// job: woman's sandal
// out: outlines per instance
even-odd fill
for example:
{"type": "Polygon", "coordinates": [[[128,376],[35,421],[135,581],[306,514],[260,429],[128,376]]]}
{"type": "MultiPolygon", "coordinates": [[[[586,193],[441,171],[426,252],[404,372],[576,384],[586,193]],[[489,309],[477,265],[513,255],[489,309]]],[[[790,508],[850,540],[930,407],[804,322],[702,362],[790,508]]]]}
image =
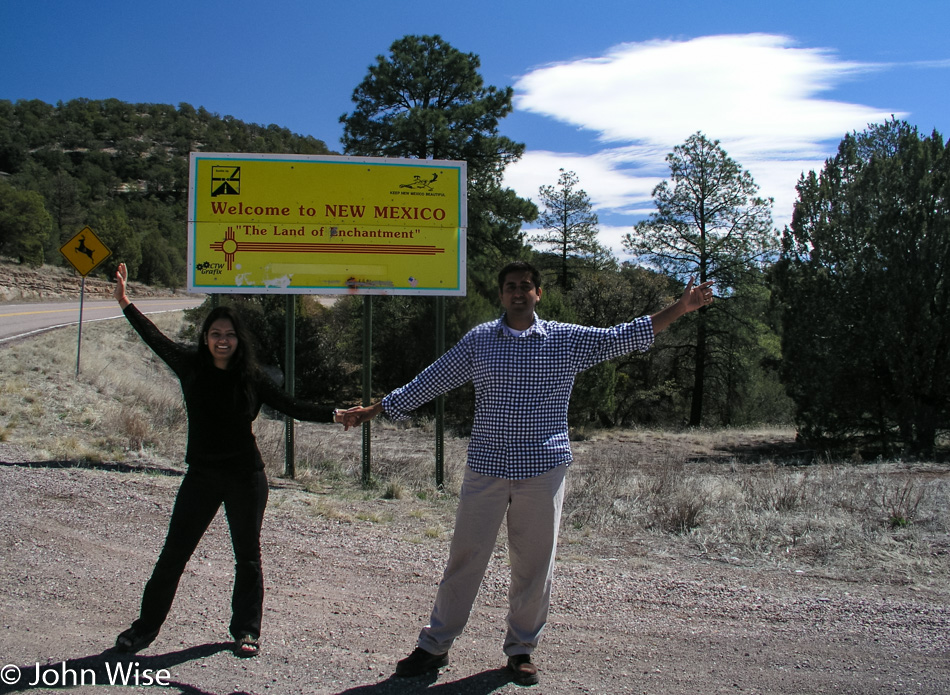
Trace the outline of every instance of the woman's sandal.
{"type": "Polygon", "coordinates": [[[140,632],[134,627],[130,627],[124,631],[117,637],[115,645],[115,650],[119,652],[132,654],[146,648],[152,643],[159,633],[158,629],[145,633],[140,632]]]}
{"type": "Polygon", "coordinates": [[[234,652],[236,656],[243,658],[248,658],[257,656],[260,649],[258,637],[248,633],[246,633],[239,636],[235,641],[234,652]]]}

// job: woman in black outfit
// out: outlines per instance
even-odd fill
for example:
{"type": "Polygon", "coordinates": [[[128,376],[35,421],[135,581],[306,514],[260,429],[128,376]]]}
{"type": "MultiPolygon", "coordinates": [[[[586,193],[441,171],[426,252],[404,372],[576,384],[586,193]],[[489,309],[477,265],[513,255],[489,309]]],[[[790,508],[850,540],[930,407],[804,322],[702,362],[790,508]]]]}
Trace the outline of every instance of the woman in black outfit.
{"type": "Polygon", "coordinates": [[[127,269],[124,263],[118,266],[114,295],[132,326],[180,380],[188,418],[187,469],[175,502],[165,543],[143,595],[139,619],[117,637],[116,650],[130,654],[145,648],[154,640],[168,614],[186,564],[220,506],[224,506],[235,557],[235,574],[230,631],[235,640],[235,653],[240,656],[258,655],[264,589],[261,565],[260,533],[268,494],[267,477],[251,426],[263,403],[300,420],[327,422],[336,420],[332,407],[295,400],[260,371],[253,357],[252,345],[236,313],[229,307],[214,308],[203,323],[198,349],[186,347],[167,338],[126,298],[127,269]]]}

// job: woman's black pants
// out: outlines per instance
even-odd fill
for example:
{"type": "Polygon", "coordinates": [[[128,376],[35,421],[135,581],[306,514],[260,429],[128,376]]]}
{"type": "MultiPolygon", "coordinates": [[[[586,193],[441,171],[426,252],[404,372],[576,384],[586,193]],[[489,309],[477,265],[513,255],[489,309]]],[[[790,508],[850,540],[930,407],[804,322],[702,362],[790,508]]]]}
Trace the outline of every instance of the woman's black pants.
{"type": "Polygon", "coordinates": [[[231,634],[236,637],[245,633],[260,636],[264,588],[261,561],[260,536],[268,494],[267,478],[263,471],[236,472],[228,470],[189,469],[177,494],[164,547],[143,593],[140,616],[132,625],[139,633],[147,633],[160,629],[170,610],[181,577],[190,558],[218,510],[223,503],[230,532],[235,559],[235,576],[232,600],[231,634]]]}

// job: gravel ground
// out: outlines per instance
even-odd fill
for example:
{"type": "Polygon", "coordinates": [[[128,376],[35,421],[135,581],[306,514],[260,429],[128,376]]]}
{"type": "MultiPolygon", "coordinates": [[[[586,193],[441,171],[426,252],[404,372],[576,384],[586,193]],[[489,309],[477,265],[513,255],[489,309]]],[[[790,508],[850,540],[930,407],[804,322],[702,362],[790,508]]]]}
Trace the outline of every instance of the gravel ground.
{"type": "MultiPolygon", "coordinates": [[[[184,576],[172,614],[155,643],[134,658],[109,653],[116,635],[134,619],[141,591],[160,548],[180,473],[149,461],[78,468],[40,460],[22,447],[0,444],[0,606],[0,692],[50,692],[79,681],[75,693],[148,692],[158,688],[145,682],[157,676],[169,685],[160,692],[206,695],[253,693],[511,693],[523,691],[506,676],[502,651],[508,578],[502,536],[468,626],[452,652],[450,666],[432,678],[394,679],[393,665],[413,648],[416,632],[426,619],[447,553],[452,524],[451,503],[435,500],[348,500],[303,491],[293,481],[273,480],[263,539],[267,590],[261,656],[243,661],[231,655],[227,629],[232,560],[225,522],[219,514],[184,576]],[[133,687],[113,687],[117,668],[125,668],[133,687]]],[[[670,557],[655,551],[647,541],[620,536],[562,543],[549,624],[535,659],[542,673],[538,693],[640,693],[678,695],[702,693],[869,694],[950,693],[950,615],[948,591],[836,581],[806,573],[754,570],[694,558],[670,557]]]]}

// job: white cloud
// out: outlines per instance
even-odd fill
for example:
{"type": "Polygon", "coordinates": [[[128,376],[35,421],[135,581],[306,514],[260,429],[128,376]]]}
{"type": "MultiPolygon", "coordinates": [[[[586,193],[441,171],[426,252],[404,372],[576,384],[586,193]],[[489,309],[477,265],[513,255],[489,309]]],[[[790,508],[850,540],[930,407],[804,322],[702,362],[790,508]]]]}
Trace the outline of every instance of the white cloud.
{"type": "Polygon", "coordinates": [[[622,240],[624,236],[632,231],[632,228],[628,226],[610,226],[600,225],[598,229],[598,235],[600,243],[609,248],[612,252],[620,261],[629,260],[630,258],[629,254],[623,249],[622,240]]]}
{"type": "Polygon", "coordinates": [[[578,174],[579,187],[588,193],[595,209],[631,214],[639,210],[652,209],[651,194],[654,187],[662,180],[661,176],[635,175],[622,167],[627,162],[613,150],[605,150],[593,155],[589,155],[540,151],[528,151],[520,161],[508,167],[505,174],[505,184],[516,190],[521,195],[539,203],[538,189],[543,185],[557,185],[560,168],[578,174]],[[591,187],[590,182],[597,182],[591,187]]]}
{"type": "Polygon", "coordinates": [[[789,222],[796,185],[801,172],[820,168],[845,133],[894,116],[905,117],[898,111],[820,98],[847,79],[884,67],[878,64],[841,61],[828,49],[799,47],[788,37],[763,34],[706,36],[684,41],[662,40],[616,45],[602,56],[542,66],[516,80],[515,108],[548,117],[591,132],[594,154],[529,151],[506,175],[506,183],[522,195],[536,199],[538,186],[556,183],[559,168],[575,171],[598,212],[633,214],[651,209],[650,194],[657,182],[669,175],[664,156],[698,130],[721,143],[726,152],[753,175],[763,194],[775,198],[774,219],[779,229],[789,222]]]}

